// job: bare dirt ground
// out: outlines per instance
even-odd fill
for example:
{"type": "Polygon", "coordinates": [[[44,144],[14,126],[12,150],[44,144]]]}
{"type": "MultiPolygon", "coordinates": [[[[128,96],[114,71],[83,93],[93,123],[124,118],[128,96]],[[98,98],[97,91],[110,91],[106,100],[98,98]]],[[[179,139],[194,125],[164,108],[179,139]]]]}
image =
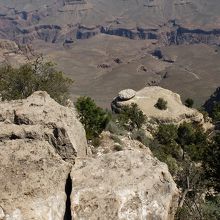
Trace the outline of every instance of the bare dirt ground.
{"type": "Polygon", "coordinates": [[[51,47],[44,47],[37,44],[38,48],[41,48],[40,52],[46,54],[48,59],[52,60],[58,64],[58,68],[62,70],[75,81],[71,89],[73,99],[76,100],[76,97],[85,95],[94,98],[97,103],[103,107],[109,108],[111,100],[122,89],[130,88],[138,90],[147,85],[158,85],[171,90],[180,94],[183,100],[188,97],[194,98],[196,106],[201,106],[205,101],[219,85],[220,81],[220,65],[219,61],[220,55],[220,50],[218,47],[203,45],[205,44],[161,47],[161,50],[164,56],[173,58],[174,62],[170,63],[152,56],[150,52],[155,49],[154,41],[144,40],[132,40],[116,36],[98,35],[90,39],[77,41],[69,48],[58,47],[51,44],[51,47]]]}

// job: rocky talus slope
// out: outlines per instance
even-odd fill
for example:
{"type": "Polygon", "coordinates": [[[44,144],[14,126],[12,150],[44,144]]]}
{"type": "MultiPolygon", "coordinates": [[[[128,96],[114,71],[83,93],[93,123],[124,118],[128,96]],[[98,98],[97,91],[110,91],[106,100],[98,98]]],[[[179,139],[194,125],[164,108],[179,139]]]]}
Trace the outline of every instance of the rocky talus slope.
{"type": "Polygon", "coordinates": [[[172,220],[178,201],[178,191],[166,165],[157,160],[145,146],[145,150],[138,141],[125,140],[123,151],[117,152],[111,151],[94,155],[90,155],[87,144],[84,130],[76,115],[74,108],[65,107],[58,104],[45,92],[36,92],[27,99],[0,103],[0,220],[41,220],[96,219],[133,220],[137,219],[172,220]]]}

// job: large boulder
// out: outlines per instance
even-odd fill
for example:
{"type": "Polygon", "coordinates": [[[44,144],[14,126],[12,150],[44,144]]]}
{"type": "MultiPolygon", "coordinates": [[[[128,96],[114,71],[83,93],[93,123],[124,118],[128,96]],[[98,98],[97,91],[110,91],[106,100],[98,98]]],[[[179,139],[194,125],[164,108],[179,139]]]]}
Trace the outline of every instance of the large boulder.
{"type": "Polygon", "coordinates": [[[124,90],[123,90],[119,92],[118,96],[121,101],[125,101],[131,99],[136,95],[136,91],[135,91],[131,89],[126,89],[124,90]]]}
{"type": "Polygon", "coordinates": [[[85,134],[83,127],[77,118],[74,109],[62,106],[57,103],[45,92],[36,92],[26,99],[0,103],[0,220],[25,220],[29,219],[36,220],[60,220],[64,218],[67,196],[65,191],[65,187],[68,183],[68,177],[75,160],[77,156],[85,157],[87,154],[87,144],[85,134]]]}
{"type": "Polygon", "coordinates": [[[84,219],[91,220],[95,220],[99,219],[106,220],[134,220],[141,219],[164,220],[173,220],[178,202],[178,191],[174,182],[168,170],[167,165],[159,161],[149,153],[145,153],[141,150],[136,149],[123,151],[105,154],[97,158],[83,159],[76,159],[76,163],[72,170],[71,175],[73,183],[72,200],[71,206],[72,210],[72,218],[75,220],[80,220],[84,219]]]}

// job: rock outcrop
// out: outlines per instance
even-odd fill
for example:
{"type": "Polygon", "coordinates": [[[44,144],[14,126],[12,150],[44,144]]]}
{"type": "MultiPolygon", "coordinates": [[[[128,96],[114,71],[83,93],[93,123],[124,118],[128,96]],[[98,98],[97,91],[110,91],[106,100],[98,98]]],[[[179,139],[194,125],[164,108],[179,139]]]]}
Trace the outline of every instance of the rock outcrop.
{"type": "MultiPolygon", "coordinates": [[[[87,144],[84,130],[77,118],[74,108],[70,108],[59,105],[45,92],[38,91],[26,99],[0,103],[0,220],[57,220],[80,219],[95,220],[99,219],[106,220],[124,220],[149,219],[172,220],[174,216],[178,202],[178,191],[166,165],[155,158],[149,149],[137,141],[125,137],[122,141],[123,148],[114,148],[114,142],[104,144],[100,150],[92,156],[88,156],[87,144]]],[[[110,136],[106,132],[107,140],[110,136]]]]}
{"type": "Polygon", "coordinates": [[[112,109],[115,111],[120,111],[120,108],[124,105],[128,105],[132,103],[136,103],[143,112],[148,118],[161,123],[175,123],[179,124],[185,121],[188,122],[195,122],[202,123],[204,122],[203,115],[196,110],[191,108],[189,108],[182,104],[181,100],[179,95],[169,90],[162,88],[158,86],[153,86],[151,87],[146,87],[137,92],[134,97],[126,101],[122,101],[117,97],[113,100],[112,105],[112,109]],[[157,103],[158,98],[162,98],[167,101],[167,110],[161,110],[155,107],[156,102],[157,103]]]}
{"type": "Polygon", "coordinates": [[[22,139],[26,138],[39,140],[40,139],[46,140],[52,145],[63,160],[73,163],[76,156],[85,156],[87,152],[87,141],[86,141],[84,128],[77,118],[75,110],[60,105],[52,99],[50,97],[46,92],[34,92],[31,96],[24,100],[13,101],[9,102],[2,102],[0,105],[0,117],[1,127],[5,128],[1,130],[2,139],[22,139]]]}
{"type": "Polygon", "coordinates": [[[159,161],[150,154],[137,149],[127,150],[112,153],[108,153],[96,158],[92,158],[88,160],[77,159],[74,167],[71,173],[73,183],[72,200],[72,212],[74,220],[82,220],[80,219],[95,220],[99,219],[106,220],[134,220],[138,219],[169,220],[173,219],[178,202],[178,191],[174,182],[168,171],[167,165],[159,161]]]}
{"type": "Polygon", "coordinates": [[[25,220],[29,219],[38,220],[49,220],[47,219],[62,220],[66,209],[66,201],[65,186],[68,175],[71,169],[70,165],[62,160],[55,150],[47,141],[39,140],[34,140],[26,138],[27,139],[13,140],[3,140],[0,144],[0,193],[0,206],[2,211],[0,211],[0,220],[25,220]]]}
{"type": "Polygon", "coordinates": [[[0,220],[25,220],[29,219],[38,220],[62,220],[66,209],[66,199],[65,186],[76,156],[86,156],[87,152],[87,144],[84,130],[81,124],[76,117],[74,110],[60,105],[53,100],[46,92],[36,92],[26,99],[0,103],[0,200],[0,220]]]}

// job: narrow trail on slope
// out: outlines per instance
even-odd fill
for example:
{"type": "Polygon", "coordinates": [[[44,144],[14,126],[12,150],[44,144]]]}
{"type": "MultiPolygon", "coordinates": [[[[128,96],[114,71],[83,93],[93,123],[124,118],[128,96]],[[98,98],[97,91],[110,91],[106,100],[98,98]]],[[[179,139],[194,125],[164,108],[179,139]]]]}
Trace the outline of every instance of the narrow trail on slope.
{"type": "Polygon", "coordinates": [[[179,66],[179,68],[183,70],[184,71],[185,71],[190,74],[194,76],[196,79],[200,79],[200,77],[194,72],[190,70],[186,67],[179,66]]]}

